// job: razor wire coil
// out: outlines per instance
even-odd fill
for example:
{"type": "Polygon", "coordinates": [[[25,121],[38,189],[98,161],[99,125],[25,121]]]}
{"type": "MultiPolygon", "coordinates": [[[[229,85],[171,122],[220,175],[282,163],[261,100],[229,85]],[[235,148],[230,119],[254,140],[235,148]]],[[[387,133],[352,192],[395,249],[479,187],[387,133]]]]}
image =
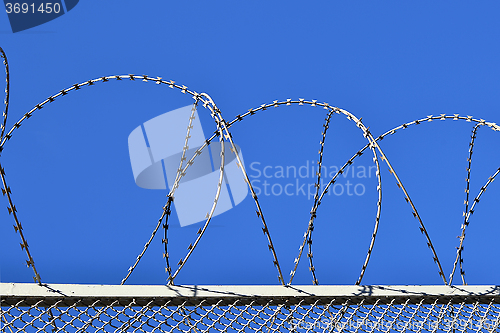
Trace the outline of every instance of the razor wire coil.
{"type": "MultiPolygon", "coordinates": [[[[424,118],[406,123],[392,129],[375,138],[361,120],[348,111],[314,100],[307,100],[300,98],[296,100],[288,99],[261,105],[235,117],[232,121],[227,122],[223,117],[221,111],[208,94],[189,90],[187,86],[177,84],[172,80],[168,81],[161,78],[134,74],[106,76],[75,84],[47,98],[22,116],[5,135],[9,102],[9,69],[6,55],[0,47],[0,55],[4,61],[6,76],[6,88],[5,107],[0,135],[0,152],[5,148],[5,144],[11,139],[14,132],[37,111],[69,93],[100,82],[119,81],[127,80],[134,81],[152,82],[163,85],[192,96],[195,101],[178,170],[174,182],[155,229],[121,283],[125,283],[140,261],[154,238],[160,226],[164,228],[164,254],[169,284],[173,284],[175,279],[199,243],[213,216],[217,205],[223,182],[225,157],[225,142],[229,143],[231,152],[235,155],[245,181],[248,185],[256,206],[256,212],[262,223],[262,230],[267,240],[269,249],[278,272],[278,280],[281,284],[285,283],[271,235],[257,196],[246,172],[229,129],[248,117],[269,109],[281,106],[298,105],[308,105],[314,107],[322,107],[327,113],[321,134],[320,149],[318,153],[318,169],[314,201],[305,233],[291,272],[289,283],[291,285],[306,243],[308,247],[309,268],[313,278],[313,284],[319,283],[315,273],[316,269],[313,263],[312,236],[319,207],[325,194],[349,165],[367,149],[372,151],[378,183],[376,190],[378,195],[374,230],[372,234],[366,257],[356,284],[360,284],[367,268],[374,246],[380,220],[382,187],[379,159],[385,163],[402,191],[406,202],[410,204],[413,216],[418,220],[419,228],[425,238],[444,284],[451,284],[458,264],[463,284],[465,284],[465,275],[462,254],[466,228],[477,204],[486,189],[500,172],[500,168],[492,174],[476,196],[469,208],[469,193],[472,153],[478,128],[484,125],[496,131],[500,130],[498,124],[467,116],[441,114],[437,116],[430,115],[424,118]],[[415,206],[401,180],[379,144],[385,137],[412,126],[433,121],[434,120],[458,120],[475,123],[471,138],[468,161],[464,218],[459,238],[460,242],[453,268],[448,280],[444,274],[441,263],[425,226],[415,206]],[[179,183],[186,172],[200,154],[217,137],[221,146],[219,176],[216,195],[203,227],[199,229],[195,241],[188,246],[187,254],[178,261],[177,268],[172,272],[168,250],[168,220],[179,183]],[[331,118],[335,114],[344,115],[361,130],[368,143],[351,157],[337,172],[320,193],[321,168],[326,137],[331,118]],[[217,127],[214,134],[186,161],[191,123],[198,102],[209,112],[217,127]]],[[[23,232],[22,225],[17,215],[17,209],[13,202],[10,189],[5,178],[5,171],[0,163],[0,174],[3,186],[2,193],[7,196],[9,214],[13,215],[15,222],[14,228],[21,236],[21,247],[28,257],[27,265],[33,269],[35,282],[42,283],[23,232]]]]}

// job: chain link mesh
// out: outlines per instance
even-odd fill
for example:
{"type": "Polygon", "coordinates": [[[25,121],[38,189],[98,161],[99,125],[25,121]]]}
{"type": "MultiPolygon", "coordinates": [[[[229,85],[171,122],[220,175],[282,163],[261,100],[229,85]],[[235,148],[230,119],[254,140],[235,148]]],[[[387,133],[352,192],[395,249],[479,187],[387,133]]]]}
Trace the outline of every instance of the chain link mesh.
{"type": "Polygon", "coordinates": [[[1,299],[1,332],[499,332],[500,318],[500,298],[497,293],[461,295],[429,295],[424,292],[417,294],[409,292],[391,296],[377,296],[363,295],[351,297],[330,295],[312,295],[285,297],[270,292],[268,296],[234,296],[186,297],[181,295],[173,297],[136,296],[84,296],[74,297],[68,296],[50,297],[10,295],[1,299]]]}

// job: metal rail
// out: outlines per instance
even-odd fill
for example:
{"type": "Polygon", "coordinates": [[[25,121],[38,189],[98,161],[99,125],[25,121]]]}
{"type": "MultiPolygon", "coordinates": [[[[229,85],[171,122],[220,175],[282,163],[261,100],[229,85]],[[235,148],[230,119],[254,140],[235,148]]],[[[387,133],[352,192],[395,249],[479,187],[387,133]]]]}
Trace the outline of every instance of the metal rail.
{"type": "MultiPolygon", "coordinates": [[[[450,298],[455,298],[455,303],[466,298],[473,299],[488,299],[495,298],[496,304],[500,302],[500,287],[492,285],[447,286],[439,285],[379,285],[367,286],[345,285],[296,285],[292,286],[274,285],[228,285],[222,286],[206,285],[119,285],[47,284],[39,285],[28,283],[0,283],[0,297],[3,303],[7,298],[10,302],[21,299],[31,303],[43,299],[47,302],[54,302],[59,299],[68,299],[89,298],[105,300],[152,298],[159,300],[168,298],[182,303],[188,298],[192,299],[207,300],[209,304],[214,301],[240,299],[243,305],[248,301],[254,301],[259,298],[275,299],[286,298],[301,300],[316,300],[320,298],[331,299],[336,299],[336,305],[349,298],[352,302],[364,300],[368,303],[373,300],[381,298],[410,299],[420,301],[424,297],[427,302],[439,298],[441,303],[448,303],[450,298]]],[[[411,304],[415,304],[412,300],[411,304]]]]}

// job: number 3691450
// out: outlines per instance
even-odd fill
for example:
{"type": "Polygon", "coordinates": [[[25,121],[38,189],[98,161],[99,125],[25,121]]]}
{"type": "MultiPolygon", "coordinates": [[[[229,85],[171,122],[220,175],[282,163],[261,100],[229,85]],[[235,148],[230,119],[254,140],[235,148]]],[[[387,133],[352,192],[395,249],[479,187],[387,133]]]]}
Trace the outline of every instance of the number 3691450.
{"type": "Polygon", "coordinates": [[[48,14],[53,13],[59,13],[61,9],[61,5],[58,3],[42,3],[37,6],[33,3],[5,3],[7,14],[15,13],[16,14],[23,13],[21,14],[32,13],[44,13],[48,14]]]}

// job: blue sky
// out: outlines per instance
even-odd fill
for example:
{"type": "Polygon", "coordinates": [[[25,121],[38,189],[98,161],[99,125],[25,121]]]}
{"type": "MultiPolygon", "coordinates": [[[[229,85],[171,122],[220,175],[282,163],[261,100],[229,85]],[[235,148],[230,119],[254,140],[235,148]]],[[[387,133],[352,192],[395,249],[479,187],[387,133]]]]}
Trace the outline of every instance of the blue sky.
{"type": "MultiPolygon", "coordinates": [[[[318,100],[347,110],[363,120],[375,137],[398,125],[431,115],[457,114],[499,122],[499,3],[492,1],[343,1],[287,2],[127,1],[81,1],[71,12],[40,26],[13,35],[6,14],[0,14],[0,46],[6,51],[10,65],[11,89],[8,129],[38,102],[74,84],[107,75],[142,74],[161,77],[211,95],[227,121],[251,108],[277,100],[295,99],[318,100]]],[[[1,160],[32,253],[43,283],[119,283],[151,234],[165,202],[166,191],[141,189],[134,184],[126,140],[133,129],[151,118],[191,103],[192,99],[163,85],[129,81],[100,83],[65,96],[35,113],[7,142],[1,160]]],[[[447,120],[427,123],[400,131],[380,142],[419,211],[448,278],[455,256],[462,216],[471,123],[447,120]]],[[[362,195],[329,195],[320,206],[313,236],[314,259],[319,284],[354,284],[361,270],[375,222],[377,195],[375,174],[357,173],[374,165],[368,152],[353,163],[356,173],[341,177],[340,185],[354,184],[362,195]]],[[[250,195],[239,206],[214,218],[192,257],[175,280],[179,284],[278,284],[277,274],[250,195]]],[[[257,177],[264,167],[276,171],[281,167],[310,166],[316,160],[326,110],[299,105],[269,109],[231,127],[234,140],[241,148],[250,178],[281,185],[314,182],[313,177],[257,177]]],[[[382,164],[383,202],[379,232],[363,284],[442,284],[435,263],[409,207],[386,166],[382,164]]],[[[498,187],[494,181],[482,198],[471,220],[464,244],[464,267],[468,284],[499,284],[500,270],[494,263],[498,253],[498,187]]],[[[308,222],[312,201],[297,191],[294,195],[258,195],[273,239],[284,276],[288,277],[308,222]]],[[[31,282],[32,276],[6,208],[0,211],[0,278],[2,282],[31,282]]],[[[335,170],[367,143],[360,130],[343,116],[334,115],[326,138],[324,165],[335,170]]],[[[485,127],[478,130],[472,165],[470,196],[474,197],[500,164],[497,133],[485,127]]],[[[134,284],[163,284],[166,280],[159,234],[128,282],[134,284]]],[[[169,250],[174,264],[183,256],[201,224],[181,228],[175,213],[171,219],[169,250]]],[[[305,253],[293,283],[311,284],[305,253]]],[[[205,134],[216,130],[208,112],[198,109],[205,134]]]]}

